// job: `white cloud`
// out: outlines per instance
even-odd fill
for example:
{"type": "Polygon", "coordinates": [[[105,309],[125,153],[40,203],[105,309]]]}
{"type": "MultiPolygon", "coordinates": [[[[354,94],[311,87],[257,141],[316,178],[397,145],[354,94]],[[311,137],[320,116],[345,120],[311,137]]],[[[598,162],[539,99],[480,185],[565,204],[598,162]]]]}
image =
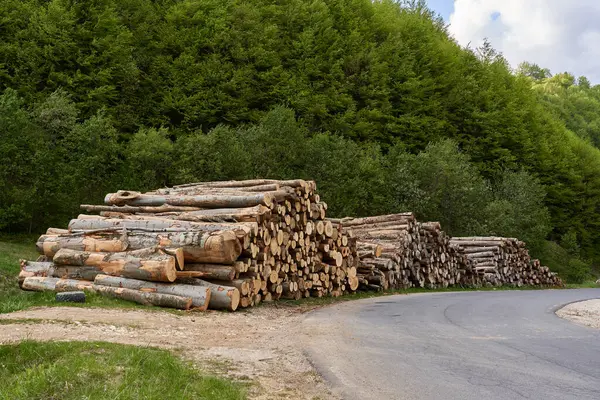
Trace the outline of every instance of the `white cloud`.
{"type": "Polygon", "coordinates": [[[585,75],[594,83],[600,84],[600,0],[455,0],[454,11],[450,17],[450,31],[461,45],[479,46],[484,38],[488,38],[494,48],[501,51],[514,68],[522,61],[534,62],[556,73],[567,71],[577,75],[585,75]]]}

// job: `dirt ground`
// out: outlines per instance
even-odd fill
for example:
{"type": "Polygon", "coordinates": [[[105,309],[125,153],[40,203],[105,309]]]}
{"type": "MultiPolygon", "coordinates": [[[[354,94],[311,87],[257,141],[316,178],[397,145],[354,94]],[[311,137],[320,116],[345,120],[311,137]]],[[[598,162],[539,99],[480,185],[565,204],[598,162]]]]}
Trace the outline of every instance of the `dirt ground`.
{"type": "Polygon", "coordinates": [[[556,314],[560,317],[564,318],[576,323],[594,328],[600,329],[600,299],[594,299],[570,304],[557,311],[556,314]]]}
{"type": "Polygon", "coordinates": [[[100,341],[167,348],[175,351],[209,373],[228,376],[249,383],[249,398],[262,400],[279,399],[336,399],[302,352],[302,341],[310,339],[311,333],[303,331],[302,321],[309,307],[268,305],[236,313],[212,312],[181,315],[161,311],[151,312],[147,311],[65,307],[35,308],[9,314],[0,315],[0,345],[26,339],[45,341],[67,341],[71,340],[100,341]]]}

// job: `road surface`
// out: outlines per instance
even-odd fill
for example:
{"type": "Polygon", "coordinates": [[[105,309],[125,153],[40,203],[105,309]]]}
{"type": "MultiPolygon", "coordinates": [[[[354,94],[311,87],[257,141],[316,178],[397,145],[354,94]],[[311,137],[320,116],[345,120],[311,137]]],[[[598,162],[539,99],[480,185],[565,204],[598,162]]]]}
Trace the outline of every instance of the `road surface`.
{"type": "Polygon", "coordinates": [[[419,294],[382,297],[339,304],[313,313],[305,320],[304,327],[309,333],[305,346],[307,353],[317,369],[332,386],[334,391],[345,399],[487,400],[536,399],[550,400],[583,399],[600,400],[600,331],[571,323],[556,316],[553,312],[567,303],[600,297],[600,289],[571,290],[470,292],[419,294]]]}

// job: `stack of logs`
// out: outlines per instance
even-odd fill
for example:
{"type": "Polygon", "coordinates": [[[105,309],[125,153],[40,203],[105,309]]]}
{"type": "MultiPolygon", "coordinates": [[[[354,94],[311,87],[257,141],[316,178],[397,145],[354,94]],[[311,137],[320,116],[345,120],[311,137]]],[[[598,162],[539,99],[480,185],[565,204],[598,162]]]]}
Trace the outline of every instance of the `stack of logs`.
{"type": "Polygon", "coordinates": [[[296,299],[312,296],[339,295],[358,289],[357,269],[359,262],[355,241],[324,218],[328,206],[321,202],[314,182],[301,180],[248,180],[186,184],[145,193],[126,191],[108,194],[103,205],[81,205],[82,209],[101,215],[80,215],[69,223],[68,230],[51,228],[38,240],[37,247],[43,257],[36,262],[23,261],[20,281],[23,289],[64,291],[84,289],[141,303],[188,309],[234,309],[281,298],[296,299]]]}
{"type": "Polygon", "coordinates": [[[419,223],[411,212],[362,218],[329,219],[344,232],[357,239],[357,247],[361,262],[358,272],[361,290],[370,290],[403,289],[412,287],[435,288],[444,288],[455,285],[477,286],[478,280],[468,259],[460,247],[451,244],[450,239],[441,229],[438,222],[419,223]]]}
{"type": "Polygon", "coordinates": [[[548,267],[542,266],[539,260],[531,258],[524,242],[514,238],[490,237],[453,237],[450,243],[461,248],[473,264],[475,270],[486,286],[497,286],[508,285],[520,287],[525,285],[562,286],[562,282],[556,273],[551,272],[548,267]]]}

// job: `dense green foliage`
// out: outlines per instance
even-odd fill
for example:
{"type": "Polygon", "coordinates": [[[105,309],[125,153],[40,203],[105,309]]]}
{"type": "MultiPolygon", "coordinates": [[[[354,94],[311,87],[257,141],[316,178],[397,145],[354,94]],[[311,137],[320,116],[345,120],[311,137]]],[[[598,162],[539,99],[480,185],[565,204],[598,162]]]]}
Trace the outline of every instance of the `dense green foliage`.
{"type": "Polygon", "coordinates": [[[0,346],[0,378],[4,384],[0,388],[0,398],[7,399],[117,399],[165,399],[169,398],[184,399],[242,399],[246,397],[241,387],[218,378],[203,376],[192,366],[165,350],[122,345],[100,342],[44,342],[25,341],[20,343],[0,346]]]}
{"type": "Polygon", "coordinates": [[[439,220],[451,234],[493,234],[515,236],[528,240],[535,253],[558,269],[564,262],[553,260],[547,239],[560,245],[569,234],[579,246],[577,254],[567,252],[569,260],[600,261],[600,165],[598,107],[600,90],[581,77],[576,83],[566,75],[551,77],[547,70],[526,64],[515,74],[489,44],[475,50],[461,48],[448,35],[442,22],[418,1],[405,2],[358,0],[294,0],[243,2],[236,0],[97,0],[79,3],[68,0],[11,0],[0,5],[0,135],[0,158],[12,160],[0,167],[0,219],[0,229],[7,231],[39,231],[51,224],[64,224],[82,202],[98,202],[105,192],[123,187],[142,189],[200,179],[237,179],[255,177],[303,177],[317,180],[324,199],[331,205],[331,213],[340,216],[414,210],[421,219],[439,220]]]}

